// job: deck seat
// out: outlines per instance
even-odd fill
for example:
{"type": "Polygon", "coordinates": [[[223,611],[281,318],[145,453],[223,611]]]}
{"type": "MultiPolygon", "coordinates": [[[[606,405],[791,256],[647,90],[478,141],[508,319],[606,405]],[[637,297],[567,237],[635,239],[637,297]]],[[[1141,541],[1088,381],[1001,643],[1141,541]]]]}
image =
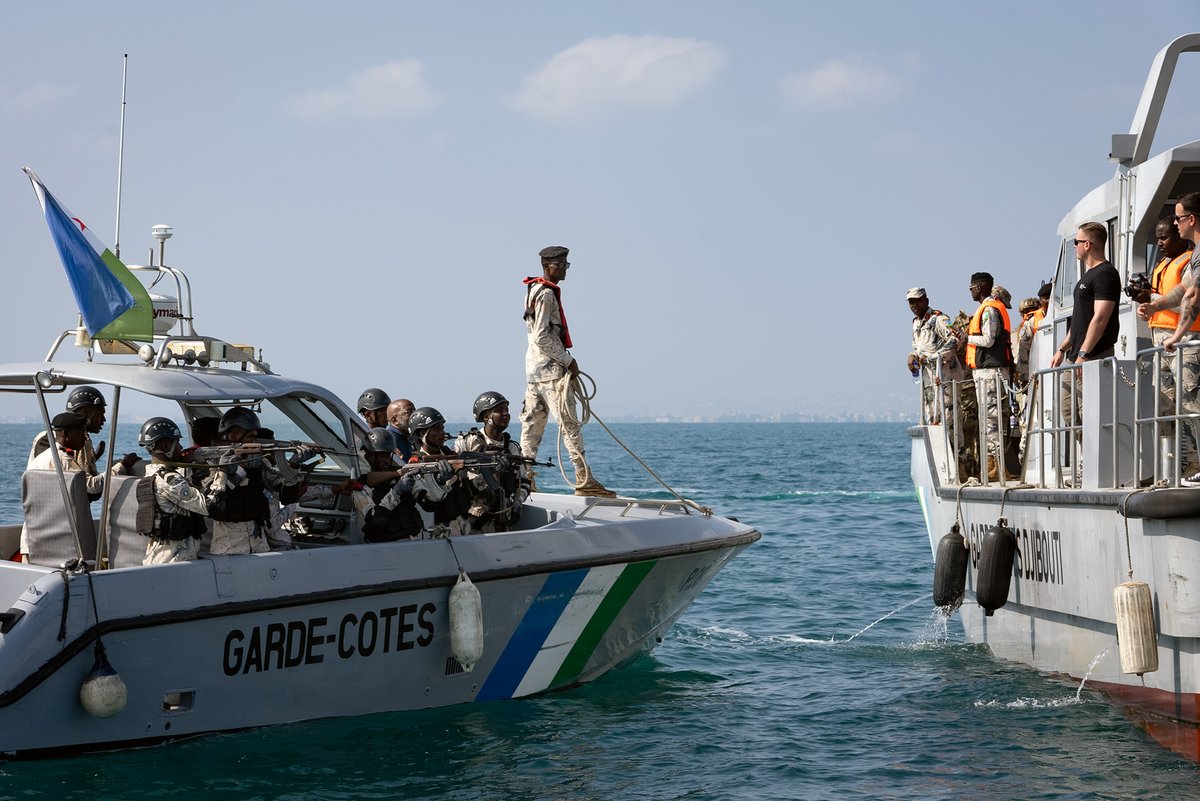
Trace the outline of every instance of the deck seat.
{"type": "Polygon", "coordinates": [[[149,528],[144,521],[141,527],[138,521],[139,511],[153,515],[153,477],[125,476],[113,476],[107,525],[108,565],[115,568],[142,566],[149,538],[140,532],[140,528],[149,528]],[[146,485],[139,493],[139,487],[144,481],[146,485]],[[142,508],[150,504],[148,509],[142,508]]]}
{"type": "MultiPolygon", "coordinates": [[[[64,508],[58,475],[55,470],[26,470],[22,477],[22,498],[30,564],[58,567],[79,555],[67,512],[64,508]]],[[[96,553],[96,533],[86,489],[86,474],[76,471],[65,472],[69,500],[77,525],[85,559],[94,560],[96,553]]]]}

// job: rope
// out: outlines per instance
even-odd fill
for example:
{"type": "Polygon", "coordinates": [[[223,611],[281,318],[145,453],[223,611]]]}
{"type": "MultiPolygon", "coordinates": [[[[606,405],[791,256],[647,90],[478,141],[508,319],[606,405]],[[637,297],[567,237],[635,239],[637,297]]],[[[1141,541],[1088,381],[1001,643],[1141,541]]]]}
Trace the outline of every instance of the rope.
{"type": "Polygon", "coordinates": [[[563,430],[568,420],[581,426],[594,419],[616,443],[632,457],[668,492],[684,505],[694,509],[707,517],[713,514],[712,509],[684,497],[667,484],[650,466],[629,448],[593,411],[590,403],[596,394],[596,381],[589,375],[581,370],[576,378],[568,372],[556,382],[557,395],[559,400],[557,411],[559,421],[557,441],[557,453],[559,465],[564,481],[577,489],[587,483],[591,478],[590,467],[581,453],[584,479],[578,484],[573,484],[566,476],[561,453],[563,430]],[[591,383],[591,391],[585,390],[584,379],[591,383]],[[582,413],[577,416],[575,410],[576,401],[582,413]]]}
{"type": "Polygon", "coordinates": [[[1152,491],[1169,486],[1167,481],[1164,479],[1149,487],[1137,489],[1129,493],[1122,499],[1121,508],[1120,510],[1124,521],[1124,528],[1127,557],[1127,577],[1131,580],[1133,579],[1132,556],[1127,511],[1127,505],[1129,500],[1132,496],[1140,493],[1152,491]]]}

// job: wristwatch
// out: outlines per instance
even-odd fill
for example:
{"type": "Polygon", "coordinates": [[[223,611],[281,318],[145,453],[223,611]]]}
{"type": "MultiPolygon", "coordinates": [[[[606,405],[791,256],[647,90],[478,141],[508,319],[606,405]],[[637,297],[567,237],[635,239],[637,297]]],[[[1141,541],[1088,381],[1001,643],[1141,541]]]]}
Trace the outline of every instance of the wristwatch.
{"type": "Polygon", "coordinates": [[[1084,350],[1080,350],[1077,354],[1077,358],[1082,358],[1086,360],[1088,353],[1088,352],[1084,350]]]}

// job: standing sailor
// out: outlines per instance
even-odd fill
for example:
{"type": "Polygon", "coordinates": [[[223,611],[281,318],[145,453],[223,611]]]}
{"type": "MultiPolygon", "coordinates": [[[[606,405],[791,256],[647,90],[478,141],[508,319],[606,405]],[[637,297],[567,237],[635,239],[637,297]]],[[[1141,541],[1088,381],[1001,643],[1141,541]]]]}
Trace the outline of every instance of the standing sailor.
{"type": "MultiPolygon", "coordinates": [[[[1181,284],[1184,272],[1193,257],[1193,243],[1181,236],[1173,220],[1167,218],[1156,223],[1156,239],[1161,258],[1151,273],[1149,290],[1137,293],[1134,299],[1140,302],[1137,315],[1148,322],[1154,346],[1159,347],[1175,332],[1180,316],[1176,310],[1164,307],[1161,299],[1181,284]]],[[[1200,348],[1186,348],[1179,352],[1183,377],[1183,391],[1180,395],[1181,412],[1185,414],[1200,412],[1200,400],[1197,396],[1197,387],[1200,382],[1200,348]]],[[[1176,402],[1175,371],[1175,355],[1164,352],[1159,361],[1159,393],[1158,411],[1159,415],[1174,415],[1176,402]]],[[[1185,422],[1185,435],[1181,437],[1182,476],[1189,479],[1200,470],[1200,461],[1197,456],[1195,423],[1185,422]]],[[[1170,436],[1174,434],[1174,423],[1166,422],[1161,425],[1160,434],[1170,436]]],[[[1200,330],[1200,319],[1188,329],[1187,339],[1194,338],[1200,330]]]]}
{"type": "Polygon", "coordinates": [[[1012,364],[1011,341],[1011,328],[1005,302],[992,297],[993,279],[987,271],[972,274],[970,289],[972,299],[980,304],[972,318],[968,329],[966,362],[972,372],[979,408],[984,415],[983,425],[985,434],[987,457],[987,472],[989,480],[1000,480],[1004,450],[1003,436],[1008,424],[1006,403],[1009,372],[1012,364]]]}
{"type": "Polygon", "coordinates": [[[942,409],[938,408],[939,385],[944,386],[943,405],[950,406],[952,382],[963,380],[963,371],[956,354],[958,341],[951,327],[949,317],[941,311],[931,308],[925,288],[915,287],[908,290],[906,297],[910,310],[914,316],[912,324],[912,349],[907,360],[907,366],[914,377],[921,376],[922,391],[925,419],[928,423],[936,425],[942,421],[942,409]]]}
{"type": "Polygon", "coordinates": [[[580,423],[572,415],[565,420],[559,408],[567,403],[568,386],[579,374],[578,364],[569,351],[572,342],[562,305],[559,283],[565,279],[570,264],[567,260],[569,248],[553,245],[539,252],[544,275],[525,278],[526,294],[524,317],[527,325],[528,345],[526,357],[527,386],[521,414],[521,447],[525,457],[535,460],[549,414],[555,416],[575,472],[575,494],[583,496],[615,497],[615,493],[606,488],[592,476],[586,461],[580,423]]]}
{"type": "MultiPolygon", "coordinates": [[[[81,449],[81,461],[88,476],[88,491],[94,501],[101,492],[102,482],[96,462],[104,454],[105,444],[102,440],[98,446],[93,446],[90,434],[98,434],[102,429],[106,421],[106,400],[99,390],[89,385],[84,385],[75,388],[68,397],[65,411],[81,415],[86,421],[83,447],[81,449]]],[[[29,456],[28,467],[32,467],[33,460],[48,449],[49,438],[45,432],[40,432],[35,438],[29,456]]]]}

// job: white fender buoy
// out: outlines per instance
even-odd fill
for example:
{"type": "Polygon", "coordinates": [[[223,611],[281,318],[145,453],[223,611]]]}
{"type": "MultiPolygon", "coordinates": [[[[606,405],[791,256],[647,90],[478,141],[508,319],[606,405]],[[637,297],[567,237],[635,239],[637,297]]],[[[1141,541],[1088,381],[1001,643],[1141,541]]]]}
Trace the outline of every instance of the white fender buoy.
{"type": "Polygon", "coordinates": [[[99,718],[108,718],[117,714],[125,707],[128,697],[126,685],[108,661],[102,644],[97,642],[94,664],[82,683],[79,692],[81,704],[89,714],[99,718]]]}
{"type": "Polygon", "coordinates": [[[1121,667],[1124,673],[1141,675],[1158,670],[1158,659],[1156,635],[1151,592],[1147,583],[1139,581],[1130,581],[1117,586],[1114,591],[1114,602],[1121,667]]]}
{"type": "Polygon", "coordinates": [[[484,639],[481,598],[478,590],[464,571],[460,570],[459,579],[449,594],[449,619],[452,654],[468,673],[483,655],[484,639]]]}

